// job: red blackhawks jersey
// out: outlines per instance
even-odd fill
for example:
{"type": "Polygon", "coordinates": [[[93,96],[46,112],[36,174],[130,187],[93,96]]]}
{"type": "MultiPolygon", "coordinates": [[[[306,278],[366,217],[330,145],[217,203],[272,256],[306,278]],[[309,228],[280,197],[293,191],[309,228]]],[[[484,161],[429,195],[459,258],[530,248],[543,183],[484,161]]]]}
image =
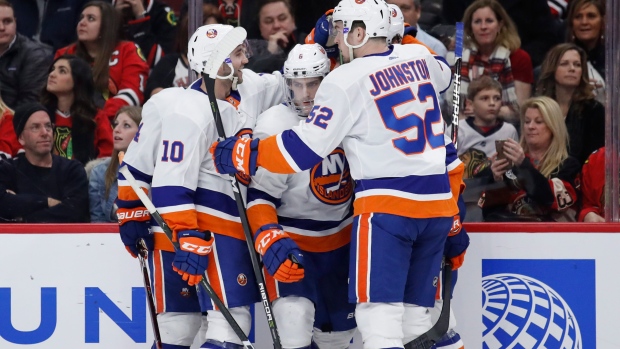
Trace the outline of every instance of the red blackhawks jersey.
{"type": "MultiPolygon", "coordinates": [[[[70,159],[74,159],[72,131],[73,122],[70,114],[65,114],[57,109],[54,121],[55,124],[53,138],[53,153],[60,156],[70,159]]],[[[104,118],[100,113],[95,118],[96,125],[94,137],[94,144],[98,158],[107,157],[111,156],[113,149],[113,141],[112,128],[108,120],[104,118]]]]}
{"type": "MultiPolygon", "coordinates": [[[[149,69],[139,48],[135,43],[127,41],[121,41],[117,45],[111,55],[109,63],[109,75],[108,90],[103,92],[106,102],[101,112],[108,120],[112,121],[118,109],[124,106],[141,106],[144,100],[143,94],[149,69]]],[[[55,58],[65,54],[76,54],[76,44],[72,44],[56,51],[55,58]]]]}
{"type": "Polygon", "coordinates": [[[585,216],[590,212],[594,212],[604,218],[605,202],[605,148],[603,147],[591,154],[583,166],[581,174],[581,189],[583,197],[582,208],[579,214],[578,221],[584,221],[585,216]]]}
{"type": "Polygon", "coordinates": [[[13,125],[13,113],[7,109],[0,117],[0,157],[10,158],[16,156],[18,152],[23,151],[21,145],[16,137],[13,125]]]}

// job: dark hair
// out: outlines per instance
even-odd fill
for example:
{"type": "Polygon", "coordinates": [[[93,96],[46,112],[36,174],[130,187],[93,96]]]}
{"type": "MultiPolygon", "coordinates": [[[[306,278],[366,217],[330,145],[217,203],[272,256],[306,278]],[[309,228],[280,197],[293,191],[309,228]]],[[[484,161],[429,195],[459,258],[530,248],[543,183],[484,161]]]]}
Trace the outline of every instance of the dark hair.
{"type": "Polygon", "coordinates": [[[263,7],[269,4],[281,2],[285,5],[289,12],[292,17],[294,18],[295,12],[294,14],[294,9],[292,3],[288,0],[263,0],[259,2],[258,15],[260,18],[260,12],[262,11],[263,7]]]}
{"type": "Polygon", "coordinates": [[[469,85],[467,93],[467,99],[474,100],[475,96],[482,91],[492,89],[498,91],[502,95],[502,87],[501,83],[491,77],[487,75],[483,75],[477,79],[473,80],[469,85]]]}
{"type": "Polygon", "coordinates": [[[11,7],[9,8],[14,9],[12,4],[10,4],[12,3],[6,0],[0,0],[0,7],[2,6],[7,7],[11,7]]]}
{"type": "Polygon", "coordinates": [[[121,22],[119,14],[110,3],[102,1],[90,1],[83,7],[82,12],[89,7],[96,7],[100,9],[101,13],[101,23],[99,35],[99,44],[100,48],[98,56],[93,59],[89,54],[84,44],[78,41],[76,46],[76,55],[93,64],[92,73],[96,89],[100,91],[104,91],[108,89],[109,71],[109,63],[112,53],[120,40],[121,34],[121,22]]]}
{"type": "Polygon", "coordinates": [[[587,63],[587,56],[584,50],[575,44],[571,43],[563,43],[555,46],[548,51],[542,64],[540,77],[536,87],[537,94],[550,97],[556,99],[556,86],[555,73],[559,65],[562,58],[566,52],[573,50],[577,52],[580,57],[582,72],[579,85],[575,90],[572,97],[573,101],[581,101],[595,98],[592,87],[589,82],[587,63]]]}
{"type": "MultiPolygon", "coordinates": [[[[85,164],[88,160],[96,157],[96,149],[94,145],[94,135],[96,127],[95,117],[98,111],[93,101],[94,91],[94,87],[91,69],[88,63],[80,57],[73,55],[62,55],[54,60],[48,71],[48,76],[52,69],[55,63],[62,59],[67,60],[71,69],[71,74],[74,86],[73,89],[74,101],[70,108],[70,112],[72,120],[72,126],[71,135],[73,144],[74,158],[85,164]]],[[[55,117],[58,106],[58,97],[49,91],[46,86],[41,93],[41,102],[46,108],[53,121],[55,121],[55,117]]]]}

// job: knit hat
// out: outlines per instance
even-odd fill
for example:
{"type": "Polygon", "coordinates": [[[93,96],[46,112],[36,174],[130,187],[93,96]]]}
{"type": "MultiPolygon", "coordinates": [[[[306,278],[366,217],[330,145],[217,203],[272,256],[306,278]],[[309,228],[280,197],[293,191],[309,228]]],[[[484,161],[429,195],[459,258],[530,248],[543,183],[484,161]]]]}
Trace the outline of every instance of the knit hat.
{"type": "Polygon", "coordinates": [[[46,108],[42,104],[35,102],[31,102],[24,104],[15,109],[15,112],[13,116],[13,124],[16,136],[19,137],[23,131],[26,124],[31,115],[33,115],[35,112],[42,111],[48,112],[46,108]]]}

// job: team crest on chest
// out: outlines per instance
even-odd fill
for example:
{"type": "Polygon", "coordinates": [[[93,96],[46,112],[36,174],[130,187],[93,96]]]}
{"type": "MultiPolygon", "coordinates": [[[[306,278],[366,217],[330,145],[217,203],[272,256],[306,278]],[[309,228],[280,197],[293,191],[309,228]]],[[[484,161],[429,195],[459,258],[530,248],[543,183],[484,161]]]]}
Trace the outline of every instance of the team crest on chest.
{"type": "Polygon", "coordinates": [[[324,203],[335,205],[344,203],[351,198],[353,191],[353,184],[348,164],[343,149],[337,147],[333,152],[323,159],[323,161],[313,167],[310,173],[310,188],[315,197],[324,203]]]}

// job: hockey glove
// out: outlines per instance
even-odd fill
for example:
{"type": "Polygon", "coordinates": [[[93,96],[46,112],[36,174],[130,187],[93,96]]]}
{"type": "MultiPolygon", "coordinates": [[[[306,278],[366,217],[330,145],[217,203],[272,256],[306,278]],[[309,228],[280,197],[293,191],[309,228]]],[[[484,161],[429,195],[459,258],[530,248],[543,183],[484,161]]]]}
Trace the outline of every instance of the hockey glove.
{"type": "Polygon", "coordinates": [[[190,286],[194,286],[200,282],[205,272],[208,265],[208,255],[212,249],[213,239],[210,232],[199,232],[195,230],[185,230],[177,232],[177,237],[179,244],[179,248],[176,252],[173,262],[173,270],[182,276],[183,280],[187,281],[190,286]]]}
{"type": "Polygon", "coordinates": [[[121,239],[127,250],[134,258],[137,258],[138,252],[136,245],[140,239],[143,239],[148,249],[153,251],[153,236],[150,231],[150,215],[146,209],[139,200],[132,201],[128,201],[117,199],[116,203],[118,207],[117,214],[119,225],[119,230],[121,239]]]}
{"type": "Polygon", "coordinates": [[[332,19],[333,9],[330,9],[317,20],[315,27],[310,35],[313,35],[312,39],[305,43],[316,43],[320,45],[325,49],[326,53],[329,58],[337,58],[339,55],[339,50],[337,45],[328,46],[329,37],[333,29],[332,19]]]}
{"type": "Polygon", "coordinates": [[[240,172],[247,175],[254,175],[257,167],[256,163],[257,161],[259,139],[253,140],[249,138],[230,137],[220,142],[214,142],[210,149],[216,170],[220,173],[227,174],[234,174],[240,172]]]}
{"type": "Polygon", "coordinates": [[[462,226],[460,218],[466,216],[466,211],[465,204],[461,196],[459,198],[458,202],[459,208],[459,215],[455,216],[452,227],[448,235],[444,248],[444,254],[447,259],[449,259],[452,265],[452,270],[456,270],[461,267],[464,261],[465,254],[470,242],[469,237],[466,231],[462,226]]]}
{"type": "Polygon", "coordinates": [[[296,243],[283,231],[281,226],[277,224],[268,224],[260,227],[255,235],[255,246],[256,250],[262,257],[263,263],[270,275],[280,282],[289,283],[295,282],[300,280],[304,277],[303,260],[303,256],[296,243]]]}

